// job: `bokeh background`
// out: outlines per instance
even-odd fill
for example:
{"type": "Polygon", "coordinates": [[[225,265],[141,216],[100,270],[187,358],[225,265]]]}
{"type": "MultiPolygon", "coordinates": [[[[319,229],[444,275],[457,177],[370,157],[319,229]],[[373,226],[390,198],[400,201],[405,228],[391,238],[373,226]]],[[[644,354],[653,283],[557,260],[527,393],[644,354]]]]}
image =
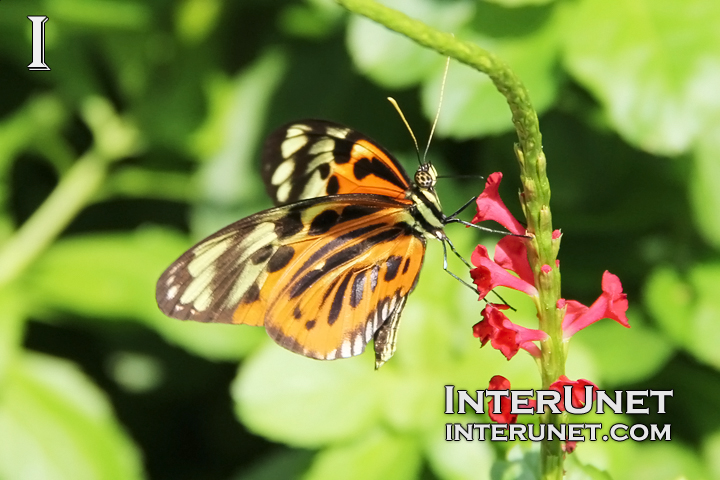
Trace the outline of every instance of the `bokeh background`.
{"type": "MultiPolygon", "coordinates": [[[[385,97],[395,96],[423,144],[438,103],[444,58],[322,0],[153,0],[2,0],[0,8],[0,478],[7,479],[437,479],[518,478],[532,470],[537,458],[531,445],[444,441],[445,422],[488,422],[483,415],[443,415],[444,385],[484,390],[491,376],[502,373],[517,388],[537,388],[540,382],[534,362],[523,353],[508,363],[497,350],[481,349],[471,330],[482,307],[474,294],[442,272],[442,248],[430,243],[420,281],[404,312],[396,357],[375,373],[372,354],[336,362],[318,362],[290,354],[271,342],[261,328],[195,324],[163,318],[154,304],[154,284],[161,271],[195,241],[230,222],[270,206],[259,176],[259,148],[265,135],[286,121],[308,118],[332,119],[368,134],[397,155],[412,173],[416,160],[410,137],[385,97]],[[51,72],[29,72],[31,23],[26,15],[47,15],[45,59],[51,72]]],[[[600,294],[600,278],[606,268],[620,277],[630,300],[630,330],[606,319],[572,338],[567,376],[590,379],[606,390],[674,389],[666,415],[605,415],[580,422],[672,424],[672,442],[582,443],[567,464],[578,478],[720,479],[720,248],[720,2],[709,0],[387,0],[387,4],[495,52],[513,66],[528,87],[540,116],[551,186],[554,227],[562,229],[563,296],[589,304],[600,294]]],[[[454,62],[450,66],[439,125],[428,155],[443,175],[479,175],[503,171],[503,197],[517,214],[518,168],[512,152],[514,137],[507,105],[484,76],[454,62]]],[[[438,187],[446,211],[452,211],[484,187],[480,179],[444,179],[438,187]]],[[[491,247],[499,237],[452,225],[447,232],[467,257],[479,242],[491,247]]],[[[519,311],[512,319],[533,327],[533,310],[520,295],[502,293],[519,311]]],[[[451,260],[451,269],[467,276],[459,261],[451,260]]]]}

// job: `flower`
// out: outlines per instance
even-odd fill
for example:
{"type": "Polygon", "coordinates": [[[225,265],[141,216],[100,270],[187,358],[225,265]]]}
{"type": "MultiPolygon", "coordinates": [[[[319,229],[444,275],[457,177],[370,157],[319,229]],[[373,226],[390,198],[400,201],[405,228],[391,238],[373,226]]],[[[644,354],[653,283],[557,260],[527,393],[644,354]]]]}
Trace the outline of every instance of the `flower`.
{"type": "MultiPolygon", "coordinates": [[[[510,396],[500,396],[500,414],[494,413],[494,399],[490,398],[488,405],[488,414],[491,420],[497,423],[504,423],[508,424],[517,422],[518,414],[511,414],[512,402],[510,396]]],[[[511,387],[510,381],[500,375],[495,375],[490,380],[488,390],[499,391],[509,391],[511,387]]],[[[528,399],[528,405],[522,408],[530,408],[534,410],[536,406],[536,399],[528,399]]]]}
{"type": "Polygon", "coordinates": [[[477,213],[471,223],[476,223],[487,220],[492,220],[498,222],[514,234],[522,236],[525,232],[525,228],[517,221],[504,204],[499,195],[498,188],[503,175],[499,172],[495,172],[488,176],[485,188],[481,195],[476,199],[477,207],[477,213]]]}
{"type": "MultiPolygon", "coordinates": [[[[559,259],[552,264],[531,266],[529,259],[530,248],[534,252],[531,256],[538,261],[538,246],[535,239],[527,235],[521,223],[515,219],[499,196],[499,186],[503,174],[496,172],[488,177],[484,190],[477,200],[477,213],[473,219],[474,223],[486,220],[496,221],[512,233],[504,237],[497,244],[492,261],[485,246],[478,245],[470,258],[474,267],[470,273],[479,295],[479,299],[483,299],[495,288],[501,286],[518,290],[532,297],[540,309],[538,285],[543,285],[560,266],[559,259]]],[[[628,307],[627,295],[623,293],[621,283],[618,277],[606,271],[602,279],[602,295],[589,307],[573,300],[559,299],[556,305],[563,315],[562,327],[565,340],[589,325],[603,318],[610,318],[629,328],[626,312],[628,307]]],[[[509,307],[489,303],[482,311],[483,320],[472,327],[474,336],[481,339],[482,347],[490,341],[492,346],[502,352],[508,360],[517,354],[521,347],[538,359],[541,355],[540,348],[532,342],[545,340],[548,336],[541,330],[532,330],[515,324],[501,311],[509,307]]],[[[553,230],[551,246],[556,253],[562,234],[560,230],[553,230]]]]}
{"type": "MultiPolygon", "coordinates": [[[[585,404],[586,397],[585,386],[590,385],[593,387],[593,393],[592,398],[594,402],[596,395],[595,391],[599,388],[593,382],[584,379],[580,379],[576,381],[572,381],[564,375],[561,375],[558,380],[551,384],[549,388],[550,390],[554,390],[560,393],[561,399],[564,394],[564,386],[569,385],[572,387],[571,393],[572,395],[571,400],[573,408],[582,408],[585,404]]],[[[564,401],[560,401],[557,407],[561,410],[565,410],[564,401]]]]}
{"type": "MultiPolygon", "coordinates": [[[[498,414],[494,413],[494,399],[490,398],[488,405],[488,415],[493,422],[500,423],[504,423],[508,424],[516,422],[518,414],[511,414],[511,400],[509,396],[502,396],[500,399],[500,409],[501,413],[498,414]]],[[[496,375],[490,379],[488,390],[509,390],[511,385],[509,381],[504,376],[496,375]]]]}
{"type": "Polygon", "coordinates": [[[621,282],[617,276],[605,270],[602,280],[602,294],[589,308],[577,301],[561,299],[556,307],[566,309],[562,325],[565,340],[582,329],[603,318],[611,318],[627,328],[630,328],[626,313],[628,306],[627,295],[623,293],[621,282]]]}
{"type": "MultiPolygon", "coordinates": [[[[482,299],[493,289],[499,286],[503,286],[515,289],[523,292],[531,296],[538,296],[537,290],[533,284],[522,278],[515,277],[499,264],[489,258],[486,247],[478,245],[473,253],[471,257],[471,263],[477,267],[471,270],[470,274],[474,282],[478,287],[479,298],[482,299]]],[[[512,242],[505,242],[501,255],[506,265],[522,264],[524,260],[518,256],[525,253],[524,263],[527,264],[526,249],[518,249],[512,245],[512,242]]],[[[517,267],[523,272],[523,276],[527,277],[530,268],[528,263],[526,270],[524,267],[517,267]]]]}
{"type": "Polygon", "coordinates": [[[577,446],[577,442],[575,441],[566,441],[562,443],[561,448],[564,452],[570,454],[574,452],[577,446]]]}
{"type": "Polygon", "coordinates": [[[494,262],[502,268],[515,272],[520,278],[530,285],[534,285],[534,276],[528,260],[527,249],[524,238],[511,235],[507,235],[498,242],[495,249],[494,258],[494,262]]]}
{"type": "Polygon", "coordinates": [[[476,338],[480,338],[482,347],[490,341],[493,348],[501,351],[505,357],[509,360],[516,355],[520,348],[524,349],[536,358],[540,357],[540,349],[532,342],[547,339],[547,334],[540,330],[529,329],[515,324],[509,320],[501,310],[509,309],[508,305],[488,303],[482,311],[483,320],[473,326],[473,333],[476,338]]]}

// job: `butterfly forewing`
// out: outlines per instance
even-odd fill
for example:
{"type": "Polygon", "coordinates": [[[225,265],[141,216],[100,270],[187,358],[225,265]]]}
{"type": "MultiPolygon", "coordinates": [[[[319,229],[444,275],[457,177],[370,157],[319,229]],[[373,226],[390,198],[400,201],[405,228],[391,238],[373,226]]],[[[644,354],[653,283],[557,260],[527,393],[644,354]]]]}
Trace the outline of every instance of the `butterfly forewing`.
{"type": "Polygon", "coordinates": [[[408,177],[401,165],[384,149],[362,134],[341,125],[330,122],[317,120],[307,120],[292,123],[280,128],[268,137],[263,152],[263,179],[269,194],[278,206],[304,199],[328,195],[358,193],[377,194],[407,203],[406,192],[411,185],[408,177]]]}

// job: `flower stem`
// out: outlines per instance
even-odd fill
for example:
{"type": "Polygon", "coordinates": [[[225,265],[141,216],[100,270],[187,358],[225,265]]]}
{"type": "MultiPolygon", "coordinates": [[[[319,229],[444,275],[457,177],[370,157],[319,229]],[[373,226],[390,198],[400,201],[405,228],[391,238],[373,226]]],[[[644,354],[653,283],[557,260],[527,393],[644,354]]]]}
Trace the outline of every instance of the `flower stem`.
{"type": "Polygon", "coordinates": [[[43,251],[48,247],[98,190],[106,175],[105,163],[98,161],[96,152],[90,151],[76,162],[46,200],[10,239],[5,243],[0,251],[0,288],[13,280],[43,251]]]}
{"type": "Polygon", "coordinates": [[[139,136],[133,126],[120,119],[112,110],[109,103],[100,98],[91,98],[86,101],[83,107],[83,116],[94,135],[95,142],[92,148],[79,159],[73,165],[63,176],[57,186],[43,203],[0,249],[0,288],[6,286],[18,277],[56,238],[99,191],[105,180],[111,163],[136,151],[139,146],[139,136]]]}
{"type": "MultiPolygon", "coordinates": [[[[557,302],[560,298],[560,274],[556,264],[559,239],[552,239],[552,221],[549,207],[550,191],[537,115],[531,104],[528,91],[508,65],[492,54],[474,44],[457,39],[453,35],[436,30],[402,13],[382,5],[372,0],[335,0],[352,12],[362,15],[423,45],[468,65],[489,76],[498,90],[507,100],[519,141],[516,150],[519,163],[522,188],[520,198],[527,221],[527,233],[531,238],[528,243],[528,253],[539,294],[537,305],[540,328],[550,336],[540,344],[542,348],[541,368],[542,385],[545,390],[564,373],[565,359],[565,349],[562,339],[562,312],[557,309],[557,302]]],[[[563,475],[563,459],[560,441],[542,443],[542,479],[561,479],[563,475]]],[[[561,416],[548,414],[543,418],[546,423],[560,424],[561,416]]]]}

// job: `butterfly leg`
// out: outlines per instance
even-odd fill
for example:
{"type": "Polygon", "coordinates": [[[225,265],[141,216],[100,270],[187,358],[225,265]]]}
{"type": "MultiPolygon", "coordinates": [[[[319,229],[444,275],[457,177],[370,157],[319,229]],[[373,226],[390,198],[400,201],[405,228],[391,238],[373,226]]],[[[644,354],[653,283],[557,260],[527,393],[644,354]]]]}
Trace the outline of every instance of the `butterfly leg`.
{"type": "Polygon", "coordinates": [[[477,198],[477,196],[474,196],[462,206],[452,214],[443,218],[443,222],[446,224],[453,223],[460,223],[467,226],[492,233],[499,233],[504,235],[508,235],[519,236],[525,238],[531,238],[526,235],[521,235],[513,234],[507,231],[502,230],[492,229],[475,224],[456,218],[459,214],[472,204],[477,198]]]}
{"type": "Polygon", "coordinates": [[[459,277],[448,269],[448,259],[446,241],[450,246],[452,251],[470,268],[472,267],[456,250],[454,246],[446,235],[441,241],[443,246],[443,269],[454,278],[469,288],[474,292],[477,293],[477,289],[459,277]]]}
{"type": "MultiPolygon", "coordinates": [[[[448,270],[447,253],[445,242],[449,244],[452,252],[459,258],[463,261],[468,268],[472,269],[473,267],[456,249],[454,245],[448,237],[444,235],[444,239],[442,240],[444,252],[443,266],[444,270],[456,279],[462,283],[467,286],[477,294],[477,289],[461,279],[456,275],[448,270]]],[[[492,291],[493,294],[498,297],[502,303],[508,306],[511,310],[515,311],[517,310],[507,303],[503,297],[493,290],[492,291]]],[[[487,299],[482,299],[485,300],[487,303],[487,299]]]]}
{"type": "MultiPolygon", "coordinates": [[[[454,223],[460,223],[467,226],[492,233],[500,233],[506,235],[511,233],[509,232],[500,230],[492,229],[478,225],[456,218],[459,214],[469,207],[477,199],[476,195],[469,200],[462,206],[452,214],[448,216],[444,216],[443,221],[445,224],[454,223]]],[[[468,263],[463,260],[466,264],[468,263]]]]}
{"type": "Polygon", "coordinates": [[[446,216],[446,220],[455,218],[458,215],[473,203],[477,198],[477,196],[474,196],[469,200],[462,206],[452,214],[447,217],[446,216]]]}

